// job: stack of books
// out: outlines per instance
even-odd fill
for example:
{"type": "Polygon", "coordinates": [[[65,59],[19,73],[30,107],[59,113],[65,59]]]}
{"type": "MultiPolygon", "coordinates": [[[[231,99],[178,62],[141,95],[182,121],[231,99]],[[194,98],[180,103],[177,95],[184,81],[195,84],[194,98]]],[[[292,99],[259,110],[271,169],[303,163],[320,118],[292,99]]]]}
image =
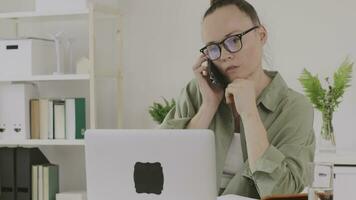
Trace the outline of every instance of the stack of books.
{"type": "Polygon", "coordinates": [[[59,169],[58,165],[48,164],[44,165],[33,165],[32,168],[32,200],[54,200],[56,199],[56,195],[59,191],[59,169]]]}
{"type": "Polygon", "coordinates": [[[86,128],[85,102],[85,98],[70,98],[66,99],[30,99],[30,111],[31,139],[83,139],[86,128]]]}

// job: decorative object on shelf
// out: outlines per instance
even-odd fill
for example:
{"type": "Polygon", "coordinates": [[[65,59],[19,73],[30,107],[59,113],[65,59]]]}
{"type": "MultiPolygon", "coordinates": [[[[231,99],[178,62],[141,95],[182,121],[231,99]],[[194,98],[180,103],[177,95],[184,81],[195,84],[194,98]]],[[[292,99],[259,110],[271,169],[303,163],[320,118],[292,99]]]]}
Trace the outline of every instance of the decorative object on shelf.
{"type": "Polygon", "coordinates": [[[328,77],[325,79],[327,84],[327,89],[323,88],[321,83],[317,75],[313,76],[310,72],[305,69],[299,79],[300,82],[304,88],[306,94],[315,108],[319,110],[322,114],[322,122],[320,142],[319,151],[324,152],[336,152],[336,144],[332,121],[334,112],[338,107],[345,92],[346,88],[350,86],[352,75],[352,69],[353,63],[346,59],[339,67],[333,76],[333,84],[330,83],[330,78],[328,77]]]}
{"type": "Polygon", "coordinates": [[[62,63],[61,48],[61,35],[63,35],[63,32],[59,32],[52,35],[51,34],[51,38],[55,41],[56,57],[56,71],[52,74],[57,75],[63,74],[62,63]]]}
{"type": "Polygon", "coordinates": [[[90,63],[88,58],[84,57],[82,57],[82,59],[81,57],[77,63],[76,68],[76,74],[89,74],[90,70],[89,69],[90,63]]]}
{"type": "Polygon", "coordinates": [[[170,100],[172,101],[170,102],[163,97],[162,97],[164,101],[164,104],[159,103],[155,102],[154,102],[152,106],[149,107],[149,113],[153,119],[155,121],[159,124],[161,124],[163,121],[165,117],[168,113],[175,105],[176,103],[174,99],[170,100]]]}

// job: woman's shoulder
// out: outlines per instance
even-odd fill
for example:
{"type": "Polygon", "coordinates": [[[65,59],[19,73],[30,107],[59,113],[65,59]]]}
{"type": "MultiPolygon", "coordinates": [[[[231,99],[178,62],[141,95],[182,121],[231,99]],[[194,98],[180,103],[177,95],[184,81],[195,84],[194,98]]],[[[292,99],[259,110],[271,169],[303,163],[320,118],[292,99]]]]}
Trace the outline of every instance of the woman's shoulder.
{"type": "Polygon", "coordinates": [[[202,99],[199,87],[196,79],[194,78],[187,83],[181,91],[181,92],[178,99],[178,103],[186,104],[187,102],[196,108],[200,106],[202,102],[202,99]]]}
{"type": "Polygon", "coordinates": [[[296,91],[291,88],[288,88],[285,98],[285,102],[284,107],[286,109],[291,110],[296,114],[301,113],[308,114],[306,113],[312,114],[314,111],[313,105],[310,102],[302,93],[296,91]]]}

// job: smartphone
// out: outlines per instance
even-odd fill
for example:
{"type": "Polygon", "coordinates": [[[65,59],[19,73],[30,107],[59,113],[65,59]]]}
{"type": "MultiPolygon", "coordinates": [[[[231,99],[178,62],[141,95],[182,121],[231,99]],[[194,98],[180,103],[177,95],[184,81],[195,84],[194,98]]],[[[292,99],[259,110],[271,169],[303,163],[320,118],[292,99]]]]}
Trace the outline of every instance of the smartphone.
{"type": "Polygon", "coordinates": [[[211,82],[213,86],[224,89],[227,87],[228,83],[225,77],[219,71],[217,67],[211,60],[207,60],[208,68],[209,79],[211,82]]]}

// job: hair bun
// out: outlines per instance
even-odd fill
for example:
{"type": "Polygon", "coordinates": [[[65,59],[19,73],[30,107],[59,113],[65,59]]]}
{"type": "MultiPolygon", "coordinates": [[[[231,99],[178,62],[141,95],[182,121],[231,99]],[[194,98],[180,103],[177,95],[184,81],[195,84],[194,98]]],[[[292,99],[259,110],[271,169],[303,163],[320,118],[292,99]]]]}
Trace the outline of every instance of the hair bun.
{"type": "Polygon", "coordinates": [[[210,5],[212,5],[222,0],[210,0],[210,5]]]}

